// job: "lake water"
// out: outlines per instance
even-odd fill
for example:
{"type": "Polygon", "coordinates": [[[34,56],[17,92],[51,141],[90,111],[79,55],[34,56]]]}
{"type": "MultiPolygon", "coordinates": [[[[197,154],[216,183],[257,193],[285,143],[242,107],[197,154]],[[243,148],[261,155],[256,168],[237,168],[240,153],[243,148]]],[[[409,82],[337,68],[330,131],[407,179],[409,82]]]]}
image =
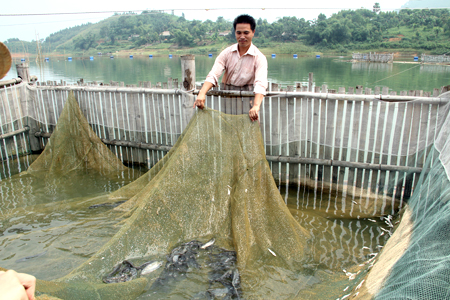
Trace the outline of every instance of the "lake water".
{"type": "MultiPolygon", "coordinates": [[[[298,82],[307,83],[309,73],[314,72],[314,84],[320,86],[325,84],[332,89],[354,87],[358,85],[371,88],[388,86],[391,91],[419,90],[431,91],[435,88],[439,88],[450,83],[450,66],[442,65],[422,65],[414,62],[412,57],[399,58],[409,63],[368,63],[364,62],[354,63],[348,61],[350,57],[323,57],[319,58],[311,57],[300,57],[295,59],[292,55],[278,55],[274,58],[268,57],[269,71],[268,78],[270,82],[279,83],[284,87],[288,85],[294,85],[298,82]]],[[[69,61],[65,58],[50,57],[48,62],[41,63],[40,68],[35,61],[30,61],[30,75],[37,75],[40,81],[55,80],[64,80],[68,83],[74,83],[81,78],[86,82],[95,81],[107,83],[112,80],[129,84],[137,84],[141,81],[160,82],[167,82],[167,77],[181,79],[181,65],[179,56],[167,57],[158,57],[136,56],[132,59],[125,57],[116,57],[112,59],[108,56],[95,56],[93,60],[86,58],[82,59],[73,57],[73,61],[69,61]]],[[[199,83],[203,81],[213,65],[215,57],[201,56],[196,56],[196,81],[199,83]]],[[[13,67],[3,80],[17,77],[15,66],[21,60],[13,61],[13,67]]]]}
{"type": "MultiPolygon", "coordinates": [[[[91,206],[111,201],[107,195],[143,174],[137,170],[129,170],[117,178],[107,177],[103,175],[75,173],[71,181],[54,179],[48,180],[26,174],[16,175],[11,178],[0,180],[0,253],[1,267],[13,268],[17,271],[31,274],[42,280],[52,280],[62,277],[87,260],[118,232],[123,225],[124,217],[123,212],[113,210],[111,206],[93,207],[91,206]]],[[[385,231],[391,230],[380,216],[355,211],[350,214],[350,203],[361,200],[339,194],[311,192],[303,187],[283,187],[279,189],[292,215],[310,236],[308,243],[309,252],[299,265],[299,273],[309,280],[305,282],[293,282],[291,274],[278,267],[274,276],[279,272],[283,281],[292,281],[305,295],[317,295],[313,297],[305,297],[300,299],[335,299],[344,295],[360,282],[370,259],[374,257],[385,244],[388,237],[385,231]],[[356,277],[352,282],[351,276],[356,277]]],[[[162,269],[149,276],[149,289],[137,299],[206,299],[191,296],[208,288],[208,267],[190,270],[184,281],[182,294],[175,294],[181,289],[173,283],[163,297],[154,296],[151,281],[161,274],[162,269]]],[[[36,157],[22,158],[25,169],[36,157]]],[[[198,261],[201,265],[205,265],[206,261],[200,257],[198,261]]],[[[158,261],[165,261],[166,257],[158,257],[158,261]]]]}

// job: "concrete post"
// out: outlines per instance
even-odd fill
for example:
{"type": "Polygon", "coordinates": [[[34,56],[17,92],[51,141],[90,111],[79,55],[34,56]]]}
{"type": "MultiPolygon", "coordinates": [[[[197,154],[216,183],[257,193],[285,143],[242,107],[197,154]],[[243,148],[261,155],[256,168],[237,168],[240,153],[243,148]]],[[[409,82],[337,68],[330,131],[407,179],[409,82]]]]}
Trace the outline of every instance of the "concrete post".
{"type": "Polygon", "coordinates": [[[27,63],[20,63],[22,64],[17,64],[16,67],[18,77],[22,79],[25,82],[30,82],[30,78],[29,67],[27,63]]]}
{"type": "MultiPolygon", "coordinates": [[[[181,57],[181,64],[182,78],[181,91],[189,91],[195,88],[195,55],[185,55],[181,57]]],[[[193,107],[195,100],[195,96],[192,94],[182,93],[183,113],[183,130],[187,125],[195,112],[195,108],[193,107]]]]}
{"type": "Polygon", "coordinates": [[[312,92],[313,90],[313,74],[311,71],[309,74],[308,88],[308,92],[312,92]]]}

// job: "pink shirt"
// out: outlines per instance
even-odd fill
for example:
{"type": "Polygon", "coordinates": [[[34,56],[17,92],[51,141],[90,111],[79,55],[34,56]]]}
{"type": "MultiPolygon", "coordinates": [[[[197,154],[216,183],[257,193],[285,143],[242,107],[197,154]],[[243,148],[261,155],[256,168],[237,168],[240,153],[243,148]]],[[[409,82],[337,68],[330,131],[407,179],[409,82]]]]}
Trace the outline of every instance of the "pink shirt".
{"type": "Polygon", "coordinates": [[[239,86],[249,85],[253,84],[255,94],[261,94],[266,95],[266,91],[268,83],[267,78],[268,66],[266,57],[261,53],[257,47],[252,44],[246,53],[242,56],[239,55],[238,44],[235,44],[222,51],[216,59],[212,69],[206,78],[206,80],[216,86],[218,85],[218,81],[224,70],[226,71],[224,77],[224,83],[239,86]]]}

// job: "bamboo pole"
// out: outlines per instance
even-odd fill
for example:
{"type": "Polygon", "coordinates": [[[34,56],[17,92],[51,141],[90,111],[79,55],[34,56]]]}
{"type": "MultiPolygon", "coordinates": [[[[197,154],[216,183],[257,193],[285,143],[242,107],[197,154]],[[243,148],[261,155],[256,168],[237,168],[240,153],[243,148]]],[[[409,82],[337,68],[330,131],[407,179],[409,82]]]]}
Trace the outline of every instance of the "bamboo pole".
{"type": "Polygon", "coordinates": [[[129,141],[117,140],[101,139],[104,144],[109,145],[127,147],[143,149],[148,150],[153,150],[164,151],[168,152],[172,148],[171,146],[157,145],[139,142],[133,142],[129,141]]]}
{"type": "Polygon", "coordinates": [[[29,89],[33,91],[41,90],[45,90],[72,91],[98,92],[108,92],[129,93],[136,94],[140,93],[157,94],[167,94],[171,95],[173,94],[178,95],[187,94],[180,89],[161,89],[139,88],[112,87],[102,86],[103,87],[86,86],[28,86],[28,90],[29,89]]]}
{"type": "MultiPolygon", "coordinates": [[[[391,102],[414,101],[423,104],[446,104],[450,99],[443,97],[419,97],[413,96],[381,95],[356,95],[342,94],[326,93],[304,92],[289,92],[268,92],[265,97],[304,98],[311,98],[327,100],[340,100],[363,101],[380,101],[391,102]]],[[[247,91],[218,91],[210,90],[207,95],[212,96],[241,97],[249,97],[253,96],[253,92],[247,91]]],[[[198,94],[198,89],[192,93],[198,94]]]]}
{"type": "Polygon", "coordinates": [[[8,80],[0,81],[0,88],[6,86],[17,84],[22,82],[22,79],[20,78],[16,78],[8,80]]]}
{"type": "MultiPolygon", "coordinates": [[[[267,161],[282,163],[303,164],[307,164],[323,166],[332,166],[350,168],[367,169],[371,170],[403,172],[414,173],[418,173],[422,172],[422,168],[381,164],[377,164],[356,162],[343,161],[331,159],[310,158],[302,157],[277,156],[267,155],[266,157],[267,161]]],[[[127,147],[151,150],[165,151],[168,152],[172,147],[170,146],[158,145],[140,142],[136,142],[120,140],[101,139],[103,143],[107,145],[127,147]]],[[[51,133],[45,132],[36,132],[34,136],[39,137],[51,138],[51,133]]]]}
{"type": "MultiPolygon", "coordinates": [[[[380,101],[391,102],[414,101],[423,104],[446,104],[450,99],[443,97],[429,97],[386,95],[358,95],[340,94],[326,93],[304,92],[268,92],[266,97],[302,98],[313,98],[327,100],[341,100],[364,101],[380,101]]],[[[27,88],[34,91],[39,90],[83,91],[90,92],[107,92],[130,93],[140,93],[178,95],[192,94],[179,89],[166,89],[130,88],[104,87],[74,86],[27,86],[27,88]]],[[[250,97],[254,96],[253,91],[237,91],[227,90],[223,91],[214,90],[210,90],[207,95],[212,96],[239,97],[250,97]]],[[[195,96],[200,91],[196,90],[192,92],[195,96]]]]}
{"type": "Polygon", "coordinates": [[[20,134],[26,132],[27,132],[31,129],[30,128],[29,126],[25,126],[25,127],[8,133],[2,134],[0,134],[0,140],[6,139],[20,134]]]}
{"type": "Polygon", "coordinates": [[[278,156],[269,156],[269,155],[265,157],[269,161],[275,162],[292,163],[307,164],[327,166],[333,166],[351,168],[366,169],[384,171],[390,171],[407,172],[418,173],[422,172],[422,168],[414,167],[400,166],[381,164],[362,163],[356,162],[351,162],[336,160],[329,159],[309,158],[296,157],[278,156]]]}

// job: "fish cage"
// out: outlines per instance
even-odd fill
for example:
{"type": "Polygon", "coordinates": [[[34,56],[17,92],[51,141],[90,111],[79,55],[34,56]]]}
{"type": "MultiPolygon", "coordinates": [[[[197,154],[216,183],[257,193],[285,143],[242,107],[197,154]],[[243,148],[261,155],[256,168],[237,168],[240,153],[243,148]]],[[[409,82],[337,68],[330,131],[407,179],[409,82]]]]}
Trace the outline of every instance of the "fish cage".
{"type": "MultiPolygon", "coordinates": [[[[224,87],[215,88],[208,93],[205,105],[208,109],[198,113],[193,105],[199,88],[195,86],[195,74],[184,71],[196,69],[184,66],[181,88],[175,79],[153,85],[149,81],[129,86],[115,82],[67,84],[63,82],[29,82],[18,80],[2,82],[0,88],[0,137],[2,161],[0,183],[26,170],[32,162],[21,159],[46,150],[60,125],[60,118],[73,95],[80,113],[101,143],[123,164],[145,166],[158,185],[163,185],[164,177],[161,172],[182,151],[186,156],[174,163],[180,169],[191,160],[190,151],[200,151],[205,157],[208,151],[229,152],[244,151],[240,161],[230,160],[230,169],[249,168],[250,161],[257,165],[261,159],[251,158],[255,151],[243,142],[260,134],[263,164],[267,162],[270,178],[263,176],[251,184],[275,182],[279,192],[264,190],[266,185],[259,186],[264,197],[281,197],[285,206],[272,209],[286,213],[288,207],[295,220],[282,221],[284,214],[277,214],[260,228],[272,227],[296,236],[295,244],[288,236],[278,244],[306,245],[309,234],[298,227],[316,219],[317,215],[292,210],[293,203],[288,201],[288,190],[297,194],[297,207],[321,207],[334,220],[329,238],[342,246],[343,241],[356,243],[345,251],[357,252],[356,236],[363,231],[359,219],[378,224],[378,229],[363,227],[378,239],[388,237],[383,251],[375,245],[361,246],[358,251],[365,262],[359,262],[351,269],[338,262],[339,256],[319,254],[320,242],[315,246],[319,261],[338,265],[345,280],[340,281],[320,272],[320,263],[313,263],[314,276],[295,277],[283,295],[281,286],[273,289],[284,299],[324,299],[321,293],[328,280],[334,282],[335,298],[360,297],[383,299],[399,295],[424,296],[422,286],[428,291],[425,298],[437,299],[449,288],[447,254],[435,254],[449,239],[444,237],[447,215],[448,157],[447,144],[449,94],[447,86],[427,92],[421,90],[389,93],[387,88],[354,88],[333,90],[323,86],[314,86],[312,73],[308,82],[282,88],[271,83],[260,111],[258,124],[251,124],[253,132],[239,132],[245,121],[231,116],[249,113],[253,92],[228,90],[224,87]],[[419,255],[424,247],[439,258],[440,267],[436,270],[436,262],[427,262],[419,255]],[[179,145],[189,133],[197,137],[197,141],[179,145]],[[299,193],[312,192],[314,197],[299,202],[299,193]],[[234,139],[241,141],[231,150],[224,150],[234,139]],[[353,220],[344,224],[340,220],[344,215],[353,220]],[[420,279],[420,267],[424,270],[426,280],[420,279]],[[439,286],[432,283],[436,278],[441,279],[439,286]],[[199,137],[206,132],[212,134],[204,138],[199,137]]],[[[258,255],[271,261],[281,256],[288,261],[294,249],[287,253],[258,235],[252,225],[244,231],[266,249],[263,255],[253,248],[242,250],[248,242],[235,236],[233,244],[237,249],[237,266],[254,271],[258,255]]],[[[111,248],[102,248],[81,266],[81,272],[90,272],[94,265],[106,273],[99,261],[107,262],[109,266],[117,264],[118,258],[105,258],[106,253],[116,248],[107,243],[111,248]]],[[[230,269],[225,293],[239,299],[251,285],[253,278],[244,272],[243,285],[238,288],[234,271],[230,269]]],[[[221,183],[197,172],[213,190],[216,183],[223,188],[223,199],[240,191],[239,197],[247,193],[251,187],[221,183]]],[[[163,205],[152,207],[129,200],[128,209],[134,202],[136,211],[152,211],[152,219],[169,213],[163,205]]],[[[72,271],[71,276],[55,280],[70,286],[72,281],[83,282],[84,275],[72,271]]],[[[140,279],[129,281],[125,290],[130,291],[147,283],[140,279]]],[[[252,206],[246,205],[231,209],[233,217],[252,206]]],[[[209,162],[205,170],[216,168],[219,155],[209,162]]],[[[288,268],[310,269],[305,262],[302,266],[293,264],[288,268]]],[[[208,292],[216,298],[221,290],[209,288],[208,292]]],[[[169,255],[175,264],[179,254],[173,252],[169,255]]],[[[265,272],[272,272],[282,265],[275,264],[265,272]]],[[[134,250],[121,257],[127,260],[131,254],[142,250],[134,250]]],[[[140,263],[121,263],[128,266],[148,265],[140,263]]],[[[67,295],[62,292],[54,294],[64,300],[67,295]]],[[[102,147],[97,157],[106,156],[102,147]]],[[[130,293],[130,299],[135,299],[139,293],[130,293]]],[[[211,192],[212,204],[218,194],[211,192]]],[[[195,248],[200,251],[202,243],[195,244],[195,248]]],[[[105,288],[94,286],[97,293],[105,288]]],[[[177,188],[169,185],[167,193],[177,188]]],[[[227,224],[236,230],[241,226],[227,224]]],[[[122,236],[117,241],[127,244],[122,236]]],[[[176,176],[174,171],[164,176],[176,176]]],[[[179,245],[185,251],[187,243],[179,245]]],[[[52,291],[50,282],[46,293],[52,291]]],[[[272,282],[265,277],[261,282],[272,282]]],[[[266,220],[267,214],[259,217],[266,220]]]]}

